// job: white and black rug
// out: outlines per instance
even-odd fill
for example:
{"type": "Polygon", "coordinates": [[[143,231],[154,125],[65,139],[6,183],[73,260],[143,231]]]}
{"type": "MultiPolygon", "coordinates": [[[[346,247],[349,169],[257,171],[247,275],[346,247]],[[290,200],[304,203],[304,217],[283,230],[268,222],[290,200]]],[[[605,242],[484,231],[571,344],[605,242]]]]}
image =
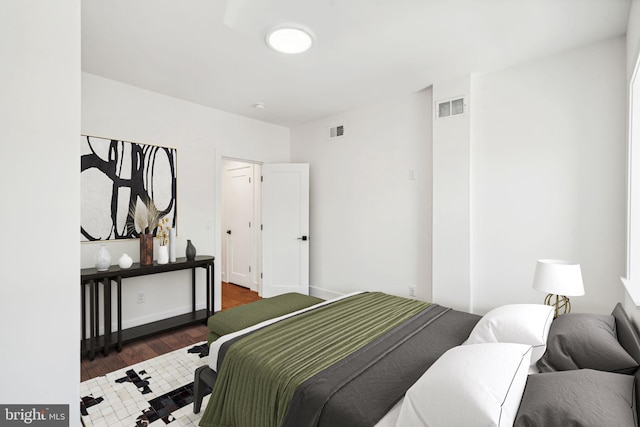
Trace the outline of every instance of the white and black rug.
{"type": "Polygon", "coordinates": [[[178,427],[197,426],[208,400],[210,389],[203,401],[202,410],[199,414],[193,414],[193,382],[195,369],[207,363],[208,346],[203,342],[139,363],[81,383],[81,409],[82,419],[86,427],[124,427],[163,426],[167,424],[178,427]]]}

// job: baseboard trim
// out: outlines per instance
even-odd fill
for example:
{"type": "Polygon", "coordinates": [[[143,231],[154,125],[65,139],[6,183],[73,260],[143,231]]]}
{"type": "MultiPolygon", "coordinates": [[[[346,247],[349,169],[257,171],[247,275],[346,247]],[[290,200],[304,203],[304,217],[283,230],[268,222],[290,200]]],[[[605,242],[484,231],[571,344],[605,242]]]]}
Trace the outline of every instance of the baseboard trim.
{"type": "Polygon", "coordinates": [[[327,289],[316,287],[310,286],[310,295],[316,297],[326,300],[335,298],[346,295],[346,294],[327,289]]]}

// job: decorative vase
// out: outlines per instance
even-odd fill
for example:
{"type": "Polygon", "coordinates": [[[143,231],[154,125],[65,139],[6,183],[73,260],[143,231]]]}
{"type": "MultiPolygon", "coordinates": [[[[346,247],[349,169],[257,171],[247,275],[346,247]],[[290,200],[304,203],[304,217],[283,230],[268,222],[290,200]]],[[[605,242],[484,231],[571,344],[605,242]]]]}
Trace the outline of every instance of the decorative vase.
{"type": "Polygon", "coordinates": [[[144,266],[153,265],[153,234],[140,234],[140,265],[144,266]]]}
{"type": "Polygon", "coordinates": [[[108,270],[111,264],[111,256],[107,248],[105,243],[102,243],[99,248],[96,254],[95,259],[95,266],[98,271],[104,271],[108,270]]]}
{"type": "Polygon", "coordinates": [[[191,241],[192,240],[187,240],[186,252],[186,256],[187,260],[194,260],[196,256],[196,249],[193,245],[191,241]]]}
{"type": "Polygon", "coordinates": [[[157,264],[167,264],[169,261],[169,255],[168,246],[166,245],[161,245],[158,248],[157,264]]]}
{"type": "Polygon", "coordinates": [[[169,231],[169,262],[176,262],[176,232],[175,228],[171,228],[169,231]]]}
{"type": "Polygon", "coordinates": [[[119,259],[118,264],[121,269],[127,269],[131,267],[133,263],[133,262],[132,258],[128,255],[129,254],[123,253],[119,259]]]}

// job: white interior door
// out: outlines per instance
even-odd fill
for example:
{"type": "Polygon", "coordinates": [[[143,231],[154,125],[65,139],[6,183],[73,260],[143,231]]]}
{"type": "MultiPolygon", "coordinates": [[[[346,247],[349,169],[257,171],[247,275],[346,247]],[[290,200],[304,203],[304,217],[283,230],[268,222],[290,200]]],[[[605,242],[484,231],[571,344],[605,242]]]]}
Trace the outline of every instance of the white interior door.
{"type": "Polygon", "coordinates": [[[253,169],[254,165],[240,162],[224,161],[225,185],[223,193],[224,219],[223,217],[224,239],[223,252],[228,258],[222,262],[227,268],[225,278],[228,282],[250,288],[252,287],[252,281],[253,238],[254,196],[253,169]]]}
{"type": "Polygon", "coordinates": [[[289,292],[296,292],[309,295],[309,164],[262,164],[262,171],[262,253],[263,257],[262,270],[262,297],[265,298],[289,292]]]}

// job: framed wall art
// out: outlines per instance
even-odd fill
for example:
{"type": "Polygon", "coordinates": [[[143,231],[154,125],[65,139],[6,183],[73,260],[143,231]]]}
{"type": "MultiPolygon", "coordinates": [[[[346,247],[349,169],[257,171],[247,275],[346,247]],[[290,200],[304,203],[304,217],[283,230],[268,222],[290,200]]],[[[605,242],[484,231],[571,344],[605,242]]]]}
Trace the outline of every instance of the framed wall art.
{"type": "Polygon", "coordinates": [[[177,149],[138,143],[81,135],[81,241],[92,241],[136,238],[145,233],[153,233],[159,220],[165,218],[172,228],[176,228],[177,208],[177,149]]]}

